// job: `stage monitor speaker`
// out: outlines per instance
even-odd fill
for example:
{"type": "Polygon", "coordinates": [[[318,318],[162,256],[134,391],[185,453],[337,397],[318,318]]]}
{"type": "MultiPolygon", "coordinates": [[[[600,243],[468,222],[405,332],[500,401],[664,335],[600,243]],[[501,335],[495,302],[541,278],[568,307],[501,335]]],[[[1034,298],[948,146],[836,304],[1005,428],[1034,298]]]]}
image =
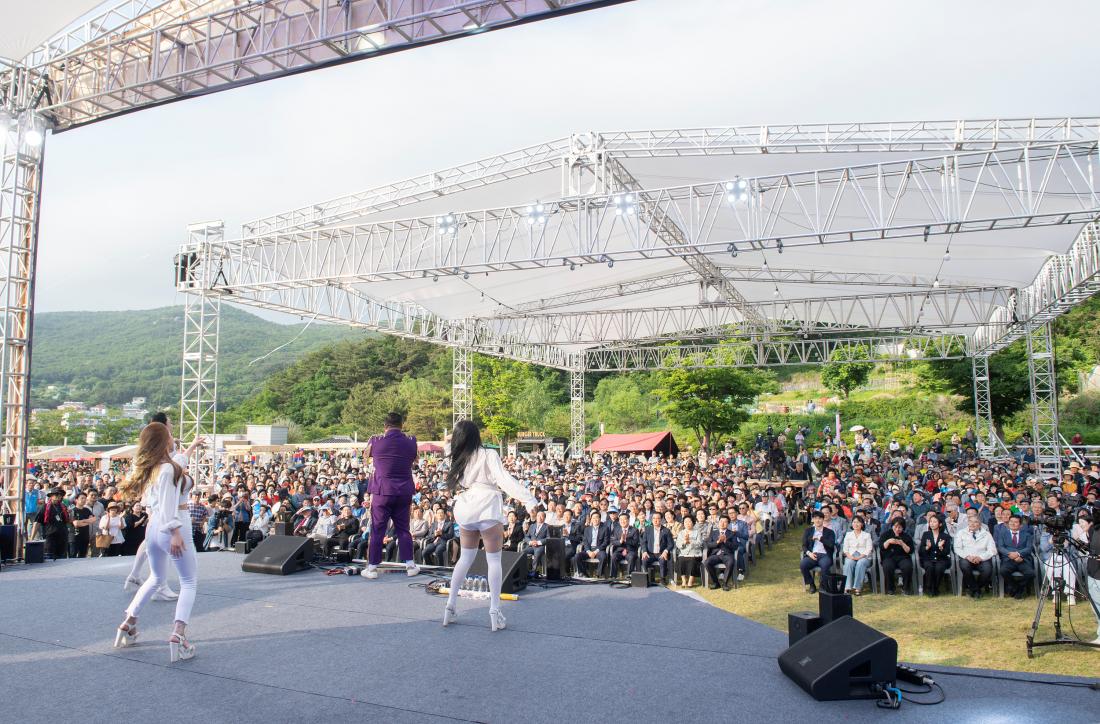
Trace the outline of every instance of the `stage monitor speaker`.
{"type": "Polygon", "coordinates": [[[851,595],[842,593],[834,593],[822,590],[818,593],[819,601],[819,610],[822,623],[826,624],[845,616],[853,617],[853,600],[851,595]]]}
{"type": "Polygon", "coordinates": [[[248,554],[250,550],[248,541],[244,540],[240,540],[235,542],[234,547],[234,552],[241,554],[248,554]]]}
{"type": "Polygon", "coordinates": [[[641,588],[645,588],[649,587],[649,575],[648,571],[638,571],[630,573],[630,581],[631,587],[641,588]]]}
{"type": "Polygon", "coordinates": [[[789,646],[792,646],[802,639],[818,630],[823,624],[822,618],[818,614],[808,611],[788,613],[789,646]]]}
{"type": "MultiPolygon", "coordinates": [[[[528,570],[528,557],[521,552],[503,550],[501,553],[502,557],[502,593],[514,594],[525,588],[527,584],[528,570]]],[[[487,562],[484,550],[479,550],[469,570],[468,576],[488,576],[487,562]]]]}
{"type": "Polygon", "coordinates": [[[0,525],[0,560],[14,560],[16,557],[16,535],[17,527],[14,525],[6,525],[0,525]]]}
{"type": "Polygon", "coordinates": [[[278,522],[274,524],[274,535],[287,536],[291,536],[293,533],[293,525],[289,522],[278,522]]]}
{"type": "Polygon", "coordinates": [[[896,678],[897,654],[897,641],[850,617],[841,617],[802,639],[780,654],[778,661],[781,670],[815,699],[821,701],[882,698],[883,694],[873,688],[875,684],[892,685],[896,678]]]}
{"type": "Polygon", "coordinates": [[[287,575],[307,568],[314,557],[314,540],[305,537],[272,535],[263,540],[252,552],[247,555],[242,564],[242,571],[278,575],[287,575]]]}
{"type": "Polygon", "coordinates": [[[545,549],[546,575],[548,580],[560,580],[564,578],[566,574],[566,561],[564,540],[558,536],[551,538],[547,538],[544,543],[545,549]]]}
{"type": "Polygon", "coordinates": [[[25,545],[24,562],[28,564],[37,563],[43,563],[45,559],[45,541],[39,540],[37,541],[27,541],[25,545]]]}

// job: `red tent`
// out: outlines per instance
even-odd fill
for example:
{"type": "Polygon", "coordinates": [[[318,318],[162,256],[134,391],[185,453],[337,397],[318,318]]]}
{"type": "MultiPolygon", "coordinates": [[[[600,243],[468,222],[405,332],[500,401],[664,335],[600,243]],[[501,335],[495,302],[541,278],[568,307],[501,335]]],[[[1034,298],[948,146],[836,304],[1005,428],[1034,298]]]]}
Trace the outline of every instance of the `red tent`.
{"type": "Polygon", "coordinates": [[[592,452],[608,452],[641,453],[660,452],[667,456],[677,456],[680,451],[670,431],[661,432],[632,434],[604,434],[591,443],[586,450],[592,452]]]}
{"type": "Polygon", "coordinates": [[[433,453],[440,454],[444,452],[444,448],[437,444],[429,442],[420,443],[418,442],[417,451],[421,453],[433,453]]]}

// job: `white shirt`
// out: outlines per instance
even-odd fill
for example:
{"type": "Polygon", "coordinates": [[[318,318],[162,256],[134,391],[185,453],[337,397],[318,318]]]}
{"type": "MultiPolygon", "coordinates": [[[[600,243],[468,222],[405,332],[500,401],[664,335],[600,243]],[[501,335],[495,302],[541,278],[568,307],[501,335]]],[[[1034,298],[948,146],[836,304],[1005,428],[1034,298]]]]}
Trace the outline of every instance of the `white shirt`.
{"type": "Polygon", "coordinates": [[[858,532],[851,530],[845,535],[843,543],[843,552],[846,557],[852,557],[853,553],[858,553],[862,558],[869,557],[872,553],[872,542],[870,534],[865,530],[858,532]]]}
{"type": "Polygon", "coordinates": [[[813,535],[814,544],[812,549],[813,553],[820,555],[826,554],[826,550],[821,541],[823,534],[824,528],[820,531],[815,528],[813,535]]]}
{"type": "Polygon", "coordinates": [[[187,456],[178,453],[172,458],[184,468],[184,474],[177,483],[172,465],[168,463],[161,464],[154,480],[144,491],[142,504],[149,512],[149,525],[152,529],[162,532],[168,532],[191,525],[188,507],[190,488],[190,480],[186,475],[187,456]],[[180,510],[181,504],[184,509],[180,510]]]}
{"type": "Polygon", "coordinates": [[[960,531],[954,540],[954,551],[961,558],[976,556],[984,561],[992,559],[996,552],[996,546],[987,528],[983,524],[977,531],[965,530],[960,531]]]}

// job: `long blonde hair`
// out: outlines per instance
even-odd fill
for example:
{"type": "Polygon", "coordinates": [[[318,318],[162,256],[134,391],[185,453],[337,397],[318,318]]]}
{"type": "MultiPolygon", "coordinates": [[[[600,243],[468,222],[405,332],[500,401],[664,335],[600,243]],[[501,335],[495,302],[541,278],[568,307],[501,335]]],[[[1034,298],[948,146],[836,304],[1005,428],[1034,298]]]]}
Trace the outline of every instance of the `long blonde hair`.
{"type": "Polygon", "coordinates": [[[172,437],[166,425],[158,422],[150,422],[140,433],[138,447],[134,460],[134,466],[130,475],[118,488],[125,499],[139,499],[153,479],[162,464],[169,463],[173,469],[173,482],[178,488],[180,480],[184,473],[183,468],[170,457],[172,437]]]}

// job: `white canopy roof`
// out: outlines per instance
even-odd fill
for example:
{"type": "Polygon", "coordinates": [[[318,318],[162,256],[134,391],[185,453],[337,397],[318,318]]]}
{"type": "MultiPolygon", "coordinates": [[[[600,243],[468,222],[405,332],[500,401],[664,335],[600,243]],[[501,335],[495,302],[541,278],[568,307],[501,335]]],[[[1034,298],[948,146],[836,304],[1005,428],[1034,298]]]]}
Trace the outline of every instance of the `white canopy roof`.
{"type": "Polygon", "coordinates": [[[103,0],[0,0],[0,57],[19,61],[39,45],[99,5],[103,0]]]}

